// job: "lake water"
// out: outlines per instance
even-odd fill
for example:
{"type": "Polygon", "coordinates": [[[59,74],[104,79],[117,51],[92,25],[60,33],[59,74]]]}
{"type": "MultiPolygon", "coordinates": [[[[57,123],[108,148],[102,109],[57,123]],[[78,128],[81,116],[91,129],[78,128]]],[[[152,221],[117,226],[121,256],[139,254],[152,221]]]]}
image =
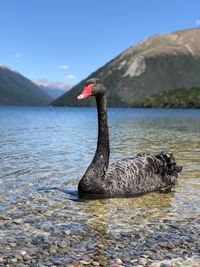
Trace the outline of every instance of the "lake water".
{"type": "MultiPolygon", "coordinates": [[[[178,164],[183,166],[183,171],[179,179],[178,185],[168,194],[153,193],[135,198],[107,199],[87,201],[78,201],[76,194],[78,182],[94,155],[97,138],[97,117],[95,108],[58,108],[0,107],[0,215],[13,220],[31,218],[32,220],[36,219],[45,224],[47,219],[49,225],[59,226],[64,223],[71,231],[83,231],[87,228],[103,229],[104,234],[115,237],[121,233],[134,231],[152,223],[161,222],[168,220],[178,222],[188,221],[199,229],[200,207],[200,110],[184,110],[136,109],[126,109],[112,108],[108,111],[111,146],[111,154],[110,163],[120,158],[132,156],[140,152],[155,154],[163,150],[171,152],[175,155],[178,164]]],[[[11,226],[8,231],[4,229],[0,241],[15,233],[11,226]]],[[[32,235],[36,228],[33,222],[33,227],[25,232],[26,237],[32,235]]],[[[48,231],[40,229],[43,234],[48,235],[48,231]]]]}

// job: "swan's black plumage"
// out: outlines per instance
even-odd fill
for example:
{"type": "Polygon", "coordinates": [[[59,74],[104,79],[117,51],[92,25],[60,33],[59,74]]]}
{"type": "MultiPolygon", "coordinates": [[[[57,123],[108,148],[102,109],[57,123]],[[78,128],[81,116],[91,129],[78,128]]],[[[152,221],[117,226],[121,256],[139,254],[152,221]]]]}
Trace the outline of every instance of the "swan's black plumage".
{"type": "Polygon", "coordinates": [[[109,136],[107,120],[106,101],[106,95],[105,97],[106,90],[103,84],[99,79],[94,78],[87,81],[82,94],[77,98],[80,99],[90,96],[95,96],[96,100],[98,116],[98,139],[96,153],[91,163],[79,183],[78,188],[79,194],[96,195],[108,197],[127,196],[132,196],[154,191],[160,191],[161,189],[166,187],[171,188],[177,181],[178,174],[182,169],[182,167],[177,166],[174,158],[172,154],[162,152],[158,155],[139,154],[132,158],[127,158],[117,161],[109,166],[109,157],[110,153],[109,142],[109,136]]]}

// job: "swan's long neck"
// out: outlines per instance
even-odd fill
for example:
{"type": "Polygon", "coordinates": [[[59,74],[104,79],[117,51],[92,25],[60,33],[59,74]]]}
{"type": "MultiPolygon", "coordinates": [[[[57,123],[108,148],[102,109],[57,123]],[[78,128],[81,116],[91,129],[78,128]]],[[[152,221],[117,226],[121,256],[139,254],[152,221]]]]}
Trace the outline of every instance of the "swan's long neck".
{"type": "Polygon", "coordinates": [[[108,167],[109,163],[109,156],[110,152],[109,143],[109,137],[107,119],[106,104],[106,100],[105,96],[100,96],[96,98],[98,117],[98,137],[97,146],[94,158],[93,159],[79,183],[78,187],[79,193],[90,193],[97,194],[101,192],[102,194],[103,190],[102,185],[102,181],[106,175],[106,171],[108,167]]]}
{"type": "Polygon", "coordinates": [[[104,96],[96,97],[97,110],[98,116],[98,138],[96,152],[92,162],[93,164],[97,164],[99,167],[99,163],[101,163],[101,167],[107,168],[109,163],[110,148],[109,145],[109,136],[107,119],[106,100],[105,94],[104,96]]]}

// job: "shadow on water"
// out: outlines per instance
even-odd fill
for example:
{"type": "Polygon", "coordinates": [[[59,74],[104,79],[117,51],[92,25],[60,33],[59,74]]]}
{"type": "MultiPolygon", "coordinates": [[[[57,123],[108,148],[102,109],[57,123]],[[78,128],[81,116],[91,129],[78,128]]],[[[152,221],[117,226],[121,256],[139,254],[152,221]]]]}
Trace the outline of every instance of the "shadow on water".
{"type": "MultiPolygon", "coordinates": [[[[73,201],[78,202],[92,201],[96,200],[109,199],[119,199],[138,198],[148,194],[148,193],[133,195],[128,194],[126,195],[114,197],[110,197],[106,195],[92,194],[85,194],[78,192],[76,185],[71,187],[66,188],[58,187],[42,187],[38,189],[38,192],[42,192],[47,193],[54,191],[56,191],[64,193],[66,198],[73,201]]],[[[156,193],[164,194],[171,193],[171,186],[169,191],[168,188],[155,192],[154,193],[156,193]]],[[[151,193],[152,193],[154,192],[148,192],[151,193]]]]}
{"type": "Polygon", "coordinates": [[[84,199],[80,197],[76,188],[77,187],[72,187],[64,189],[63,188],[55,187],[43,187],[38,189],[38,192],[51,193],[49,192],[55,191],[60,192],[65,194],[67,199],[77,202],[85,201],[84,200],[84,199]]]}

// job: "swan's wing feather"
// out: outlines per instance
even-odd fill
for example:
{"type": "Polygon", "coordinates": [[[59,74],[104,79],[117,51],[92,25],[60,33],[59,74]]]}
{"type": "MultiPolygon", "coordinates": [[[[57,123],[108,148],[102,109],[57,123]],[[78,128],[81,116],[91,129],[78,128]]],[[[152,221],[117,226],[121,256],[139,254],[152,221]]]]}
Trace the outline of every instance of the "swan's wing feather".
{"type": "Polygon", "coordinates": [[[107,190],[110,190],[110,194],[120,194],[125,192],[128,194],[138,194],[153,191],[155,191],[164,186],[166,186],[166,182],[162,173],[163,167],[163,162],[155,156],[148,155],[142,154],[144,155],[138,155],[133,158],[127,158],[117,161],[109,166],[107,173],[105,177],[105,186],[107,190]]]}

